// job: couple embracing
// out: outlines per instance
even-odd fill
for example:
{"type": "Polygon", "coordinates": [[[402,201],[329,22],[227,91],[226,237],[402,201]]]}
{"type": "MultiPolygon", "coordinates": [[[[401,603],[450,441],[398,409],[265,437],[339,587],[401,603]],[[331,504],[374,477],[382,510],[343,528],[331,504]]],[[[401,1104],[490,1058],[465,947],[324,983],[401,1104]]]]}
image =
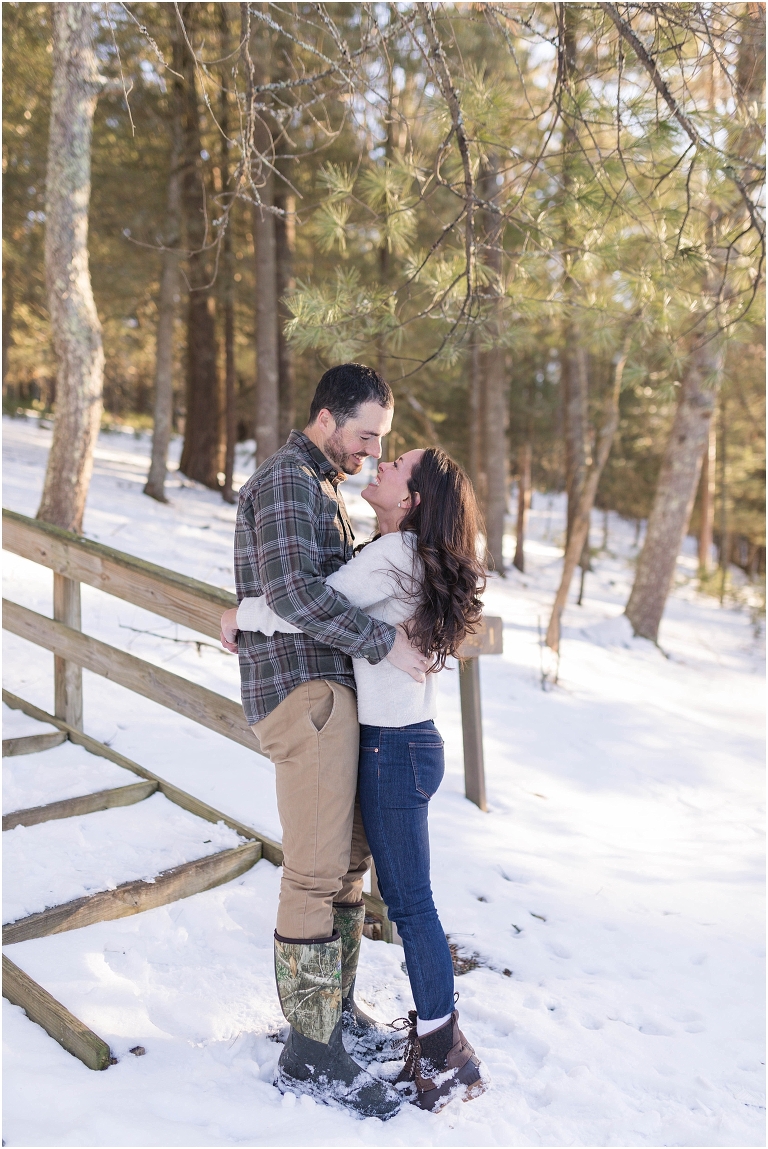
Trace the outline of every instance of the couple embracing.
{"type": "Polygon", "coordinates": [[[261,751],[274,763],[284,859],[274,944],[277,990],[290,1030],[279,1060],[277,1086],[347,1108],[361,1116],[392,1117],[405,1100],[434,1112],[456,1095],[466,1099],[483,1091],[481,1064],[458,1026],[450,951],[433,900],[429,874],[428,803],[444,776],[443,742],[435,726],[437,674],[480,618],[483,569],[476,556],[478,517],[473,490],[465,473],[441,449],[411,450],[393,462],[382,462],[362,495],[377,514],[378,534],[355,552],[354,537],[339,486],[346,475],[359,473],[366,457],[381,458],[381,439],[390,431],[394,402],[390,387],[373,369],[353,363],[328,370],[318,383],[305,432],[292,431],[286,444],[261,465],[241,490],[235,537],[235,575],[239,605],[222,616],[222,643],[239,654],[243,707],[261,751]],[[401,936],[415,1007],[399,1028],[376,1022],[355,1003],[354,985],[365,916],[362,889],[373,855],[382,896],[401,936]],[[404,1059],[393,1083],[367,1072],[364,1065],[404,1059]]]}

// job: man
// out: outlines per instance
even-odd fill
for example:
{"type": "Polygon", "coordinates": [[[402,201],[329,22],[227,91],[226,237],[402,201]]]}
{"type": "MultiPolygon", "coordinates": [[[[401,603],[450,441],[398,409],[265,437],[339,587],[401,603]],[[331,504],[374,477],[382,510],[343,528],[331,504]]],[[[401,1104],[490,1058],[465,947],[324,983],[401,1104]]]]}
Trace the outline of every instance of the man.
{"type": "Polygon", "coordinates": [[[342,1029],[376,1025],[354,1004],[353,989],[364,918],[362,883],[371,859],[356,799],[359,732],[351,658],[365,658],[373,665],[386,658],[421,682],[428,664],[400,630],[366,615],[325,584],[324,579],[352,557],[354,537],[339,487],[345,475],[359,473],[366,457],[380,458],[382,437],[391,429],[394,402],[390,387],[374,370],[357,364],[346,364],[327,370],[317,386],[305,432],[292,431],[285,446],[263,463],[241,490],[235,536],[235,574],[238,599],[262,594],[275,613],[301,629],[298,634],[238,632],[236,609],[222,616],[222,644],[239,653],[243,707],[262,751],[275,765],[284,857],[275,942],[275,970],[281,1006],[291,1029],[279,1063],[278,1083],[329,1097],[366,1116],[391,1117],[400,1101],[391,1087],[364,1072],[344,1051],[342,1029]]]}

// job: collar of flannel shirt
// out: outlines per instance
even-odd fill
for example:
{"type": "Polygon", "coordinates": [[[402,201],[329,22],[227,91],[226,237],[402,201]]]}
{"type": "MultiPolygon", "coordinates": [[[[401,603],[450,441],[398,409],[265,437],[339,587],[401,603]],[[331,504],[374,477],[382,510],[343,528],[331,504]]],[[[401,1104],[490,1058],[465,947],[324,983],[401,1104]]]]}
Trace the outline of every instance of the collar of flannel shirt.
{"type": "Polygon", "coordinates": [[[287,442],[307,455],[321,475],[328,478],[335,486],[346,479],[346,475],[337,468],[311,439],[303,433],[294,429],[290,433],[287,442]]]}

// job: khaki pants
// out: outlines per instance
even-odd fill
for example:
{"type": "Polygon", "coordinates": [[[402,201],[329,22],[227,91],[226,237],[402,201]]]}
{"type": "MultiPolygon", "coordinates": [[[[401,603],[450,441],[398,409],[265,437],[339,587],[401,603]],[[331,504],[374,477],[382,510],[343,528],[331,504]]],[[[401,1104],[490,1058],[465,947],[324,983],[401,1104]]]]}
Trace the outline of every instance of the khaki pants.
{"type": "Polygon", "coordinates": [[[276,931],[284,939],[300,940],[327,939],[333,934],[333,903],[360,903],[364,876],[370,865],[370,853],[356,797],[358,768],[359,732],[355,691],[333,681],[317,679],[299,685],[269,715],[251,727],[264,754],[275,764],[278,809],[282,828],[284,857],[276,931]]]}

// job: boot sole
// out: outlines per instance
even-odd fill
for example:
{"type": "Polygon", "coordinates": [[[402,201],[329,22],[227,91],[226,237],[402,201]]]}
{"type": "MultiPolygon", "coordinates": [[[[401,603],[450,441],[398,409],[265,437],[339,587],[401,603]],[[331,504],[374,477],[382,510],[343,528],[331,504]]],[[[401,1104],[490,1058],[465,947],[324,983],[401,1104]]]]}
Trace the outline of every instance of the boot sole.
{"type": "Polygon", "coordinates": [[[322,1087],[309,1080],[302,1080],[288,1076],[278,1069],[273,1085],[281,1094],[292,1093],[298,1096],[309,1096],[315,1101],[330,1107],[339,1109],[361,1120],[375,1117],[383,1121],[387,1121],[396,1115],[400,1109],[400,1105],[385,1114],[372,1110],[367,1112],[359,1108],[344,1103],[343,1099],[335,1097],[322,1087]]]}

